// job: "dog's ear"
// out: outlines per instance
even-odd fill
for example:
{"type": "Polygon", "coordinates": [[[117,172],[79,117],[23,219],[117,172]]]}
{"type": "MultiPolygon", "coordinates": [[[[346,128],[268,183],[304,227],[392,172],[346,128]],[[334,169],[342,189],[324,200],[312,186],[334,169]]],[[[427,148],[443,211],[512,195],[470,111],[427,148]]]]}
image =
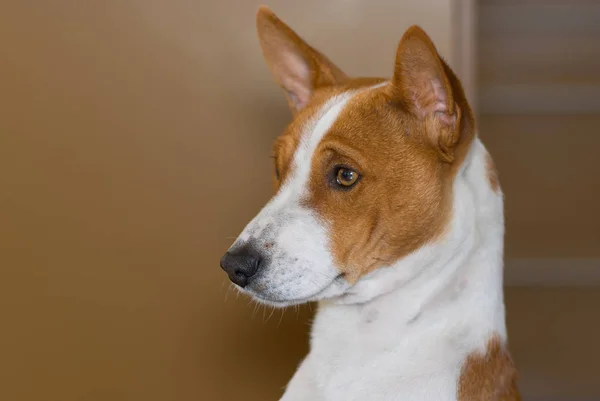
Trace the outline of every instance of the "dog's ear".
{"type": "Polygon", "coordinates": [[[285,91],[291,110],[295,113],[305,107],[309,101],[315,89],[324,86],[337,84],[345,81],[347,77],[340,69],[324,56],[310,46],[270,10],[262,5],[257,12],[257,29],[261,47],[268,66],[278,83],[285,91]]]}
{"type": "Polygon", "coordinates": [[[435,146],[439,147],[443,159],[449,162],[453,160],[453,149],[458,140],[461,111],[455,102],[453,90],[447,73],[452,73],[441,58],[428,35],[419,26],[413,26],[406,31],[399,44],[396,56],[394,73],[391,88],[394,101],[399,103],[409,112],[424,122],[427,127],[427,134],[435,146]]]}

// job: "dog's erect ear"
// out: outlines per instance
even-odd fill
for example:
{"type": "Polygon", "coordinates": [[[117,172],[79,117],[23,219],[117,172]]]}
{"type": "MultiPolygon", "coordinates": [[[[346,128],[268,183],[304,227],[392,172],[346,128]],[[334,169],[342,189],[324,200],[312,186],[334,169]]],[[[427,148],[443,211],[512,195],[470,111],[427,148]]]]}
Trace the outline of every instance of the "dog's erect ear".
{"type": "Polygon", "coordinates": [[[458,140],[461,111],[456,104],[448,74],[449,70],[439,55],[432,41],[420,27],[414,25],[406,31],[398,47],[395,63],[395,69],[391,87],[394,99],[404,106],[410,113],[426,122],[429,139],[440,148],[443,159],[450,162],[453,158],[452,151],[458,140]]]}
{"type": "Polygon", "coordinates": [[[293,114],[305,107],[309,101],[314,90],[320,87],[340,83],[347,79],[346,75],[336,66],[324,56],[311,47],[269,9],[263,6],[257,12],[257,29],[261,47],[266,61],[278,84],[285,90],[293,114]]]}

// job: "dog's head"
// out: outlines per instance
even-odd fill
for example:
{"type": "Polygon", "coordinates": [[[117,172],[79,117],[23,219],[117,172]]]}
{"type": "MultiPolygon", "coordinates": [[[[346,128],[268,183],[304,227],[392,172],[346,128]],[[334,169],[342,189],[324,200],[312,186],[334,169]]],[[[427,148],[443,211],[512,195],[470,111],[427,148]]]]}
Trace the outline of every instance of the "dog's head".
{"type": "Polygon", "coordinates": [[[276,194],[246,227],[222,259],[221,265],[233,282],[259,300],[281,306],[341,296],[375,270],[389,267],[429,244],[442,241],[449,224],[452,206],[452,182],[473,138],[473,118],[459,81],[438,54],[429,37],[418,27],[409,28],[398,45],[393,79],[350,78],[329,60],[310,46],[266,8],[260,8],[257,17],[258,34],[265,59],[277,82],[284,90],[293,115],[293,121],[276,141],[273,150],[276,194]]]}

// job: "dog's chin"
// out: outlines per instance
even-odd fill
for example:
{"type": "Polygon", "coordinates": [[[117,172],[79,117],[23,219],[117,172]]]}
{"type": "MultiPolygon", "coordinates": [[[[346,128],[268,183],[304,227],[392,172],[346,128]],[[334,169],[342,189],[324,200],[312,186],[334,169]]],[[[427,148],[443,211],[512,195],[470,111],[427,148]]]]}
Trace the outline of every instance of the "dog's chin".
{"type": "Polygon", "coordinates": [[[240,292],[249,296],[258,302],[264,304],[277,308],[282,308],[329,299],[336,298],[344,295],[349,286],[343,279],[343,276],[340,275],[322,288],[312,291],[311,295],[294,297],[296,296],[284,297],[279,295],[275,295],[267,288],[263,288],[259,290],[254,289],[250,286],[245,288],[236,287],[240,292]]]}
{"type": "Polygon", "coordinates": [[[250,291],[244,291],[251,297],[258,302],[275,308],[283,308],[296,305],[300,305],[314,301],[310,298],[284,299],[280,299],[272,298],[267,295],[261,293],[257,293],[250,291]]]}

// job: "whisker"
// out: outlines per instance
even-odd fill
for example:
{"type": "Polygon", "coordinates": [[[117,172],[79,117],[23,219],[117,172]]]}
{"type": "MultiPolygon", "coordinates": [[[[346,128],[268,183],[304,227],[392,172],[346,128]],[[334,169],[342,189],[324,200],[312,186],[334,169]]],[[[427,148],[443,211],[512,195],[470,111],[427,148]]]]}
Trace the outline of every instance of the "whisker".
{"type": "Polygon", "coordinates": [[[253,301],[255,304],[254,309],[252,315],[252,319],[254,319],[259,308],[260,308],[260,304],[257,302],[253,300],[253,301]]]}
{"type": "Polygon", "coordinates": [[[285,311],[288,308],[282,308],[281,316],[277,326],[278,329],[280,325],[281,325],[285,311]]]}
{"type": "Polygon", "coordinates": [[[229,295],[232,289],[233,285],[234,284],[230,283],[227,288],[225,295],[224,302],[227,302],[229,295]]]}
{"type": "MultiPolygon", "coordinates": [[[[268,317],[265,323],[269,321],[273,315],[275,311],[275,308],[272,307],[271,310],[271,312],[268,317]]],[[[265,308],[266,310],[266,307],[265,308]]]]}

